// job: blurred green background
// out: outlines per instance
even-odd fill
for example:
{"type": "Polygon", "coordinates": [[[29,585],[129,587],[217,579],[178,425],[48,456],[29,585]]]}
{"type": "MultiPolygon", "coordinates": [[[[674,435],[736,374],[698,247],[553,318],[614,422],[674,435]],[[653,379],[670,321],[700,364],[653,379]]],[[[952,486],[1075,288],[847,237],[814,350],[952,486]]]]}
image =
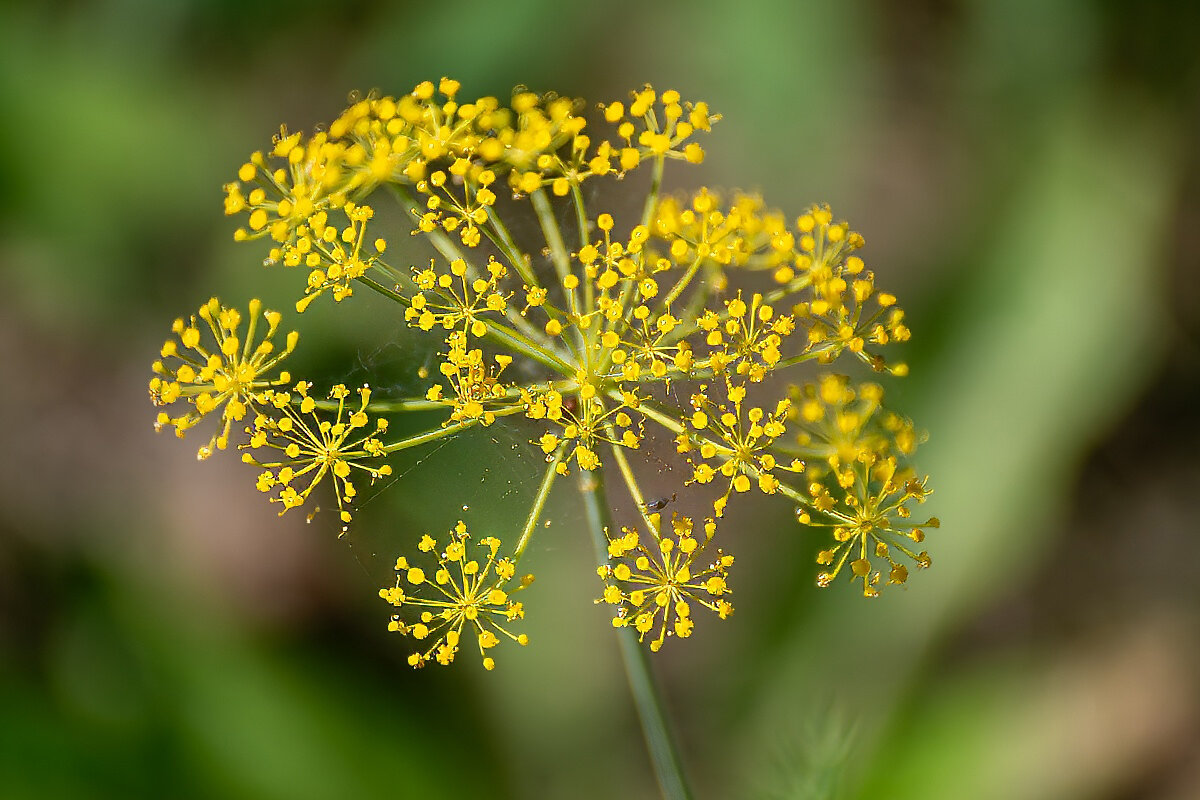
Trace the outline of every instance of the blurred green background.
{"type": "MultiPolygon", "coordinates": [[[[564,488],[528,559],[539,580],[526,599],[533,647],[501,653],[494,675],[469,662],[414,673],[375,593],[404,544],[463,515],[504,527],[534,488],[521,428],[461,440],[396,468],[402,478],[364,507],[357,531],[339,542],[331,515],[277,519],[234,456],[197,464],[194,446],[154,435],[144,381],[171,320],[215,294],[239,305],[252,295],[286,308],[297,290],[252,247],[234,245],[219,188],[284,123],[301,130],[337,116],[350,89],[403,93],[424,78],[459,77],[466,95],[507,95],[516,83],[600,102],[648,82],[706,100],[722,114],[702,169],[668,171],[669,184],[754,188],[785,210],[827,201],[867,237],[866,260],[910,312],[912,376],[891,386],[893,402],[932,433],[918,464],[933,477],[932,509],[945,524],[928,542],[935,567],[869,604],[850,588],[814,589],[813,538],[796,527],[787,506],[762,502],[737,520],[736,616],[656,658],[700,798],[1056,798],[1184,800],[1200,796],[1200,284],[1200,6],[1192,2],[918,0],[914,2],[426,3],[80,0],[0,5],[0,418],[5,420],[0,468],[0,798],[338,798],[342,797],[655,798],[654,785],[594,577],[570,489],[564,488]],[[464,511],[438,498],[446,482],[479,487],[464,511]]],[[[336,380],[408,374],[421,360],[388,310],[356,295],[362,314],[335,314],[321,302],[302,321],[301,363],[336,380]]]]}

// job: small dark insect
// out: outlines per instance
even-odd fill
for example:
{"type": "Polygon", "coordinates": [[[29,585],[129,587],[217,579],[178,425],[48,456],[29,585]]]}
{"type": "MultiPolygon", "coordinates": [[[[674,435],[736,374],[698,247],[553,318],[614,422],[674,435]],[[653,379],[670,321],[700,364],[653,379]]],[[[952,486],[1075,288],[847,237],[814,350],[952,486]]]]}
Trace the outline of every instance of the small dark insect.
{"type": "Polygon", "coordinates": [[[670,498],[663,497],[648,501],[644,503],[644,509],[647,511],[660,511],[670,503],[676,501],[676,495],[674,492],[670,498]]]}

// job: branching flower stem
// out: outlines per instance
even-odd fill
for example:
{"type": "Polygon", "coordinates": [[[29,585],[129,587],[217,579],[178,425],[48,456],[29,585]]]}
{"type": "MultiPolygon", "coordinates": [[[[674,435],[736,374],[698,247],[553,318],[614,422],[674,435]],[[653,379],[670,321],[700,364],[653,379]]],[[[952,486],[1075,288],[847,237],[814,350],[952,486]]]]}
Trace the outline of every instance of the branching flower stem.
{"type": "Polygon", "coordinates": [[[730,500],[764,495],[794,506],[797,525],[826,539],[816,556],[818,587],[849,577],[869,598],[932,563],[920,544],[939,519],[912,515],[932,491],[910,460],[923,436],[911,420],[886,409],[883,386],[825,369],[840,359],[900,378],[909,370],[880,351],[911,336],[902,311],[857,254],[864,238],[820,204],[792,217],[747,193],[660,197],[666,160],[702,164],[706,151],[696,139],[722,118],[705,103],[647,86],[598,107],[608,128],[588,125],[578,100],[518,89],[509,108],[491,96],[463,103],[458,80],[424,81],[402,96],[358,96],[337,120],[310,136],[281,129],[268,150],[253,152],[225,188],[225,214],[244,217],[233,238],[269,244],[263,264],[306,270],[298,314],[320,297],[337,304],[367,289],[398,304],[378,330],[399,319],[438,353],[416,370],[424,396],[336,385],[326,393],[276,367],[295,350],[300,332],[281,332],[282,315],[261,305],[227,306],[214,297],[175,321],[152,366],[148,389],[157,411],[154,426],[182,436],[201,423],[209,426],[199,459],[228,448],[235,423],[246,435],[241,461],[258,467],[256,487],[285,510],[303,505],[319,482],[333,487],[345,536],[357,493],[352,477],[393,475],[387,457],[496,423],[525,425],[542,476],[514,540],[502,541],[494,519],[426,533],[395,561],[396,582],[379,590],[392,609],[389,629],[418,642],[409,665],[451,664],[460,651],[477,651],[486,670],[495,669],[494,648],[506,641],[525,646],[523,590],[534,580],[515,569],[535,536],[558,478],[575,471],[603,590],[657,780],[666,800],[692,797],[646,655],[694,633],[693,611],[731,617],[733,555],[713,543],[730,500]],[[710,494],[712,514],[695,520],[642,493],[634,451],[672,445],[690,467],[680,479],[681,509],[710,494]],[[381,234],[370,197],[386,187],[409,222],[399,233],[428,241],[427,265],[405,265],[381,234]],[[634,226],[584,202],[604,197],[583,181],[620,180],[639,167],[644,201],[634,226]],[[629,526],[615,529],[605,476],[638,511],[629,526]],[[772,375],[807,362],[821,368],[815,380],[785,386],[772,375]],[[410,412],[431,427],[390,429],[387,415],[410,412]]]}
{"type": "Polygon", "coordinates": [[[544,236],[549,247],[551,258],[560,280],[565,280],[570,273],[570,254],[563,239],[549,201],[543,189],[538,189],[529,196],[531,200],[544,236]]]}
{"type": "MultiPolygon", "coordinates": [[[[373,401],[369,402],[365,410],[375,414],[384,414],[427,411],[444,411],[444,405],[438,402],[420,398],[373,401]]],[[[336,411],[338,405],[337,401],[327,400],[317,400],[315,404],[315,408],[328,411],[336,411]]]]}
{"type": "Polygon", "coordinates": [[[365,275],[359,277],[358,280],[373,290],[387,298],[407,307],[409,303],[408,299],[394,290],[384,286],[370,277],[365,275]]]}

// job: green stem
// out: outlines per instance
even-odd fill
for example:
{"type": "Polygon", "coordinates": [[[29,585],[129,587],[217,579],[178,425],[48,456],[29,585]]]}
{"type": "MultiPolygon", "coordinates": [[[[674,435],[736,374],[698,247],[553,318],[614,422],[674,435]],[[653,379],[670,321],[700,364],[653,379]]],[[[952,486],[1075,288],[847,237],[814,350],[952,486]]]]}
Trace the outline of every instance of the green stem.
{"type": "Polygon", "coordinates": [[[557,470],[567,443],[563,441],[547,462],[547,467],[522,531],[513,553],[512,559],[514,564],[518,563],[526,548],[543,510],[551,489],[558,474],[557,470]]]}
{"type": "Polygon", "coordinates": [[[574,376],[576,370],[554,351],[542,347],[522,335],[518,332],[489,318],[486,322],[487,327],[486,338],[492,339],[513,349],[565,376],[574,376]]]}
{"type": "Polygon", "coordinates": [[[411,305],[409,299],[395,291],[386,287],[369,277],[364,275],[357,278],[360,281],[368,286],[375,291],[392,300],[406,307],[411,305]]]}
{"type": "Polygon", "coordinates": [[[822,347],[808,351],[783,359],[774,366],[777,369],[796,365],[819,357],[827,348],[822,347]]]}
{"type": "Polygon", "coordinates": [[[538,288],[540,284],[520,250],[515,243],[507,228],[493,208],[488,207],[488,217],[491,228],[496,238],[489,237],[509,261],[513,268],[522,278],[530,288],[538,288]]]}
{"type": "MultiPolygon", "coordinates": [[[[446,403],[442,401],[432,401],[422,398],[411,398],[369,402],[364,410],[372,414],[381,414],[446,410],[446,403]]],[[[333,411],[338,408],[338,402],[330,400],[318,400],[314,403],[319,410],[333,411]]]]}
{"type": "MultiPolygon", "coordinates": [[[[658,537],[659,531],[650,517],[647,508],[646,501],[626,456],[623,447],[615,443],[611,445],[611,450],[629,492],[634,501],[647,528],[648,535],[658,537]]],[[[612,441],[616,440],[614,429],[611,424],[606,427],[606,432],[612,441]]]]}
{"type": "Polygon", "coordinates": [[[777,491],[795,502],[807,512],[819,515],[833,521],[833,524],[854,524],[854,520],[842,513],[835,510],[823,511],[813,506],[811,498],[781,480],[777,491]]]}
{"type": "MultiPolygon", "coordinates": [[[[578,183],[572,183],[571,188],[572,197],[575,208],[578,228],[579,243],[580,249],[589,243],[588,228],[588,222],[583,197],[578,183]]],[[[584,289],[584,300],[585,312],[590,313],[595,308],[594,288],[592,278],[588,277],[587,270],[584,268],[582,281],[584,289]]]]}
{"type": "Polygon", "coordinates": [[[663,177],[665,160],[664,156],[657,156],[652,168],[651,186],[644,205],[641,224],[649,228],[653,214],[658,202],[663,177]]]}
{"type": "MultiPolygon", "coordinates": [[[[580,310],[577,300],[577,289],[567,289],[565,282],[571,274],[571,255],[566,245],[549,200],[543,190],[539,188],[529,195],[537,216],[542,232],[549,248],[552,262],[564,291],[567,309],[571,317],[579,318],[587,314],[587,309],[580,310]]],[[[578,324],[570,325],[578,349],[579,361],[583,362],[589,357],[588,342],[578,324]]],[[[584,282],[588,280],[584,274],[584,282]]]]}
{"type": "MultiPolygon", "coordinates": [[[[634,702],[638,712],[650,757],[663,797],[667,800],[691,800],[692,794],[689,788],[676,747],[667,723],[663,699],[656,685],[646,652],[639,642],[634,628],[628,626],[615,629],[634,702]]],[[[605,492],[602,469],[589,472],[579,470],[579,488],[585,505],[585,513],[599,563],[607,563],[607,543],[605,531],[613,525],[605,492]]]]}
{"type": "Polygon", "coordinates": [[[382,259],[377,257],[371,264],[371,269],[378,274],[381,275],[383,280],[395,286],[401,285],[404,281],[408,280],[411,276],[401,272],[382,259]]]}
{"type": "Polygon", "coordinates": [[[550,250],[552,262],[562,282],[570,273],[570,255],[563,239],[553,211],[544,191],[539,188],[530,195],[531,200],[539,221],[542,231],[550,250]]]}
{"type": "MultiPolygon", "coordinates": [[[[388,454],[424,444],[453,435],[462,431],[480,424],[480,419],[468,419],[439,428],[409,437],[384,445],[383,450],[388,454]]],[[[520,406],[510,408],[494,411],[496,418],[524,411],[520,406]]]]}
{"type": "MultiPolygon", "coordinates": [[[[372,401],[368,403],[364,410],[371,414],[379,414],[447,410],[447,400],[433,401],[418,397],[387,400],[372,401]]],[[[563,394],[579,390],[579,382],[574,379],[563,379],[539,382],[536,387],[556,390],[563,394]]],[[[494,396],[493,400],[521,398],[522,387],[514,385],[508,387],[502,396],[494,396]]],[[[338,409],[338,402],[330,400],[315,400],[316,408],[331,411],[338,409]]],[[[503,409],[496,412],[498,417],[514,413],[516,409],[503,409]]],[[[196,362],[195,366],[198,370],[204,364],[196,362]]],[[[293,399],[293,404],[298,405],[300,400],[293,399]]]]}
{"type": "Polygon", "coordinates": [[[679,279],[660,304],[663,309],[669,309],[670,305],[682,294],[696,274],[703,263],[703,258],[697,255],[693,262],[679,279]]]}

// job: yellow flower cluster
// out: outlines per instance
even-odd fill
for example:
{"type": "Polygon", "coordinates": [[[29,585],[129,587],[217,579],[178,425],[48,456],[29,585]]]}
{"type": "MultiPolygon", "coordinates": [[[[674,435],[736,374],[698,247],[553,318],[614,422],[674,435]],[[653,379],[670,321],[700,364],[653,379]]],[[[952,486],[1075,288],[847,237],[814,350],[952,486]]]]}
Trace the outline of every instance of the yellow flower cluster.
{"type": "Polygon", "coordinates": [[[373,432],[362,433],[370,424],[366,409],[372,392],[366,386],[358,390],[361,402],[358,410],[347,414],[346,399],[351,394],[344,385],[335,385],[328,396],[337,403],[334,420],[322,419],[316,414],[316,401],[308,394],[311,384],[301,381],[294,386],[295,393],[271,390],[260,393],[255,399],[262,409],[255,417],[250,441],[240,447],[260,451],[277,451],[272,460],[257,457],[251,452],[243,452],[242,461],[263,468],[256,486],[265,494],[279,488],[279,495],[270,499],[282,505],[281,515],[289,509],[303,505],[315,486],[328,474],[334,485],[341,519],[345,524],[351,521],[350,505],[357,494],[350,476],[356,468],[367,474],[372,482],[391,473],[391,466],[368,467],[363,461],[386,454],[380,437],[388,428],[387,418],[377,418],[373,432]],[[301,478],[308,484],[298,491],[292,483],[301,478]],[[267,408],[282,413],[278,419],[266,413],[267,408]]]}
{"type": "MultiPolygon", "coordinates": [[[[392,626],[432,645],[413,656],[413,663],[450,662],[467,628],[484,655],[509,633],[494,620],[512,621],[524,612],[503,588],[532,539],[555,481],[576,471],[583,482],[618,473],[642,520],[608,541],[604,601],[617,607],[616,625],[630,625],[657,650],[668,636],[690,636],[694,605],[728,616],[727,553],[700,560],[732,504],[757,495],[786,498],[805,527],[832,531],[832,545],[820,553],[819,586],[831,583],[846,565],[870,596],[882,582],[903,583],[908,573],[898,556],[924,567],[930,558],[911,548],[937,520],[911,524],[909,506],[924,501],[930,490],[909,464],[919,437],[911,422],[884,409],[882,387],[829,373],[789,387],[781,376],[809,364],[818,369],[841,358],[881,375],[906,375],[907,367],[884,353],[910,336],[903,312],[858,254],[864,238],[820,204],[791,217],[753,194],[700,191],[669,197],[660,192],[666,162],[700,164],[705,154],[697,138],[721,118],[704,103],[646,86],[599,108],[594,120],[580,101],[518,88],[507,105],[490,96],[466,102],[456,80],[421,83],[404,96],[361,96],[321,132],[308,136],[282,129],[269,150],[252,154],[225,190],[225,213],[243,218],[234,239],[268,241],[265,264],[307,269],[296,311],[326,294],[341,303],[364,287],[397,304],[414,338],[437,356],[436,369],[422,369],[420,396],[376,399],[364,387],[355,411],[342,385],[321,401],[274,367],[295,347],[295,333],[280,352],[270,343],[280,318],[254,301],[245,339],[238,334],[241,314],[212,300],[199,311],[217,343],[201,345],[200,322],[178,320],[149,386],[156,404],[187,402],[188,410],[158,420],[181,433],[220,409],[223,423],[201,455],[227,447],[231,424],[251,416],[244,460],[260,467],[258,486],[286,509],[303,504],[329,475],[343,520],[349,521],[355,470],[374,479],[388,474],[387,456],[496,423],[521,425],[547,468],[516,545],[507,559],[497,559],[498,541],[486,537],[487,558],[469,559],[466,526],[455,527],[431,579],[401,558],[401,580],[384,594],[396,606],[422,608],[420,620],[392,626]],[[689,513],[702,504],[703,534],[681,513],[663,534],[656,501],[646,502],[632,454],[655,443],[673,445],[691,464],[684,482],[670,489],[689,513]],[[384,260],[388,242],[376,232],[377,196],[395,201],[409,234],[426,240],[438,253],[427,265],[396,269],[384,260]],[[650,172],[640,217],[628,219],[584,199],[583,182],[614,180],[638,168],[650,172]],[[431,428],[393,437],[381,412],[439,412],[431,428]],[[257,318],[267,320],[267,336],[256,342],[257,318]]],[[[427,536],[420,549],[432,554],[437,546],[427,536]]]]}
{"type": "Polygon", "coordinates": [[[171,425],[181,438],[205,416],[220,409],[222,423],[206,444],[198,448],[198,459],[206,459],[217,449],[226,449],[232,423],[242,420],[255,401],[255,393],[267,387],[289,383],[290,376],[284,371],[273,379],[265,377],[297,346],[298,332],[289,333],[283,350],[277,351],[272,339],[281,321],[279,312],[263,311],[261,300],[251,300],[249,306],[249,320],[244,338],[240,333],[242,315],[237,309],[224,307],[215,296],[199,308],[198,315],[203,325],[193,316],[187,321],[178,317],[171,327],[176,338],[167,340],[160,350],[161,360],[153,362],[149,391],[155,406],[169,406],[182,402],[191,407],[176,417],[162,410],[155,421],[156,430],[171,425]],[[256,341],[260,317],[266,322],[267,328],[261,340],[256,341]],[[205,344],[204,329],[211,335],[212,345],[205,344]]]}
{"type": "Polygon", "coordinates": [[[694,263],[704,278],[722,292],[727,286],[727,269],[732,268],[772,272],[776,283],[786,284],[796,276],[794,236],[788,232],[786,219],[781,212],[767,210],[761,197],[737,193],[728,209],[720,208],[720,196],[703,188],[687,202],[673,197],[666,197],[658,206],[652,225],[654,236],[670,243],[672,254],[679,262],[694,263]]]}
{"type": "Polygon", "coordinates": [[[329,289],[335,301],[340,302],[353,294],[353,282],[363,277],[371,267],[380,262],[380,257],[386,249],[386,240],[377,237],[372,244],[373,252],[364,250],[367,221],[373,217],[375,211],[368,205],[357,206],[347,201],[337,212],[346,218],[347,225],[340,229],[329,223],[330,213],[322,210],[314,214],[303,224],[297,227],[293,238],[280,249],[284,266],[297,266],[302,264],[310,270],[304,297],[296,303],[296,311],[301,314],[315,298],[329,289]]]}
{"type": "Polygon", "coordinates": [[[871,557],[883,559],[890,565],[887,584],[904,584],[908,578],[908,568],[893,557],[897,551],[923,569],[931,565],[931,559],[926,551],[915,552],[912,545],[925,541],[924,528],[937,528],[941,524],[935,516],[921,522],[911,520],[910,500],[922,504],[930,492],[926,479],[918,479],[912,468],[900,468],[895,456],[881,459],[867,458],[854,467],[855,483],[848,493],[831,494],[825,484],[813,483],[810,487],[813,507],[829,522],[801,518],[803,523],[831,527],[834,545],[818,553],[817,562],[825,568],[817,576],[819,586],[825,586],[833,581],[851,556],[858,556],[849,564],[853,577],[861,580],[865,597],[877,596],[881,573],[875,569],[871,557]]]}
{"type": "Polygon", "coordinates": [[[915,551],[912,545],[924,542],[924,529],[940,527],[936,516],[919,522],[911,519],[910,502],[924,503],[929,493],[927,477],[918,477],[913,467],[900,464],[915,452],[919,437],[911,421],[881,408],[882,388],[875,383],[865,383],[853,388],[845,376],[825,375],[819,382],[796,387],[792,419],[799,429],[790,451],[809,460],[808,506],[798,514],[803,525],[831,528],[834,544],[818,553],[817,562],[824,568],[818,575],[818,585],[826,586],[836,578],[852,554],[858,557],[849,562],[852,576],[861,580],[865,596],[877,596],[881,575],[870,559],[881,558],[890,566],[886,583],[901,584],[907,581],[908,568],[894,558],[898,552],[922,569],[932,562],[925,550],[915,551]]]}
{"type": "Polygon", "coordinates": [[[435,262],[425,269],[414,272],[413,281],[420,291],[414,294],[405,315],[406,320],[426,332],[437,326],[449,331],[461,330],[464,336],[482,337],[487,331],[486,312],[502,313],[507,309],[508,297],[498,291],[498,282],[507,277],[507,269],[492,258],[486,265],[488,277],[467,278],[468,266],[462,258],[451,261],[447,272],[438,273],[435,262]]]}
{"type": "Polygon", "coordinates": [[[555,468],[559,475],[569,474],[569,465],[573,460],[582,470],[591,471],[599,468],[601,461],[596,451],[597,443],[607,443],[612,446],[639,449],[643,436],[644,423],[638,422],[636,432],[634,420],[627,411],[637,408],[640,402],[634,390],[627,391],[607,405],[593,395],[573,403],[575,410],[565,404],[562,394],[553,388],[534,397],[527,392],[523,395],[526,401],[526,416],[535,420],[545,419],[559,425],[558,433],[547,431],[537,442],[548,456],[562,446],[566,455],[558,460],[555,468]]]}
{"type": "Polygon", "coordinates": [[[692,139],[696,131],[707,131],[719,117],[709,114],[706,103],[683,103],[677,91],[664,92],[660,98],[650,86],[637,93],[627,109],[619,102],[605,108],[606,121],[618,124],[616,144],[605,139],[593,145],[575,100],[525,91],[515,92],[509,108],[492,96],[460,104],[458,82],[444,77],[437,85],[425,81],[404,97],[369,96],[354,103],[324,131],[307,138],[282,128],[270,153],[256,152],[238,171],[238,180],[225,186],[227,215],[248,214],[246,227],[237,230],[239,240],[267,236],[279,243],[290,242],[301,225],[315,212],[336,208],[384,183],[409,185],[426,198],[420,224],[425,233],[440,228],[458,233],[465,245],[478,244],[481,228],[496,197],[492,187],[499,174],[506,174],[512,190],[526,195],[545,186],[561,197],[588,178],[631,171],[647,158],[681,158],[699,164],[704,152],[692,139]],[[450,194],[450,186],[461,187],[461,194],[450,194]]]}
{"type": "MultiPolygon", "coordinates": [[[[388,628],[424,644],[408,658],[411,666],[420,667],[433,660],[442,665],[449,665],[456,656],[465,629],[474,639],[486,670],[494,670],[495,662],[489,653],[504,637],[521,645],[528,644],[527,634],[513,634],[507,625],[524,617],[523,603],[511,599],[511,592],[505,589],[514,579],[516,568],[511,558],[497,558],[501,542],[493,536],[480,539],[473,549],[484,553],[482,560],[471,557],[470,535],[464,522],[460,521],[449,533],[449,541],[441,551],[435,538],[425,534],[418,545],[418,550],[437,559],[431,575],[402,556],[396,562],[397,579],[394,587],[379,590],[380,597],[399,609],[415,609],[416,621],[405,622],[401,613],[394,616],[388,628]]],[[[532,575],[519,580],[515,592],[532,583],[532,575]]]]}
{"type": "Polygon", "coordinates": [[[726,484],[723,494],[712,505],[717,518],[723,516],[731,494],[749,492],[754,484],[765,494],[776,494],[781,484],[774,471],[801,472],[805,465],[798,458],[782,465],[772,447],[775,441],[784,435],[791,404],[788,399],[780,400],[771,414],[759,406],[744,408],[747,392],[745,384],[735,385],[725,376],[727,404],[718,404],[710,399],[707,385],[703,385],[691,398],[692,414],[688,421],[690,430],[677,436],[677,447],[680,452],[698,455],[700,460],[693,462],[692,481],[699,484],[712,483],[719,475],[726,484]]]}
{"type": "Polygon", "coordinates": [[[735,558],[718,550],[709,564],[697,563],[715,533],[716,525],[712,520],[705,521],[703,541],[695,539],[693,520],[674,513],[671,523],[671,531],[664,535],[661,531],[661,515],[653,514],[648,517],[650,542],[643,543],[637,529],[623,528],[621,537],[609,537],[608,551],[609,561],[598,568],[598,574],[606,585],[601,601],[616,606],[617,613],[612,620],[614,627],[634,626],[642,641],[657,628],[650,641],[650,649],[658,652],[667,636],[689,637],[695,627],[691,613],[692,603],[708,609],[724,620],[733,613],[733,606],[725,599],[728,595],[727,574],[735,558]]]}
{"type": "Polygon", "coordinates": [[[803,456],[811,461],[823,461],[845,489],[854,483],[851,472],[854,463],[870,457],[911,456],[917,448],[919,436],[911,421],[882,408],[883,390],[878,384],[866,382],[853,387],[846,376],[828,373],[817,382],[793,387],[789,417],[799,427],[796,442],[803,456]]]}

